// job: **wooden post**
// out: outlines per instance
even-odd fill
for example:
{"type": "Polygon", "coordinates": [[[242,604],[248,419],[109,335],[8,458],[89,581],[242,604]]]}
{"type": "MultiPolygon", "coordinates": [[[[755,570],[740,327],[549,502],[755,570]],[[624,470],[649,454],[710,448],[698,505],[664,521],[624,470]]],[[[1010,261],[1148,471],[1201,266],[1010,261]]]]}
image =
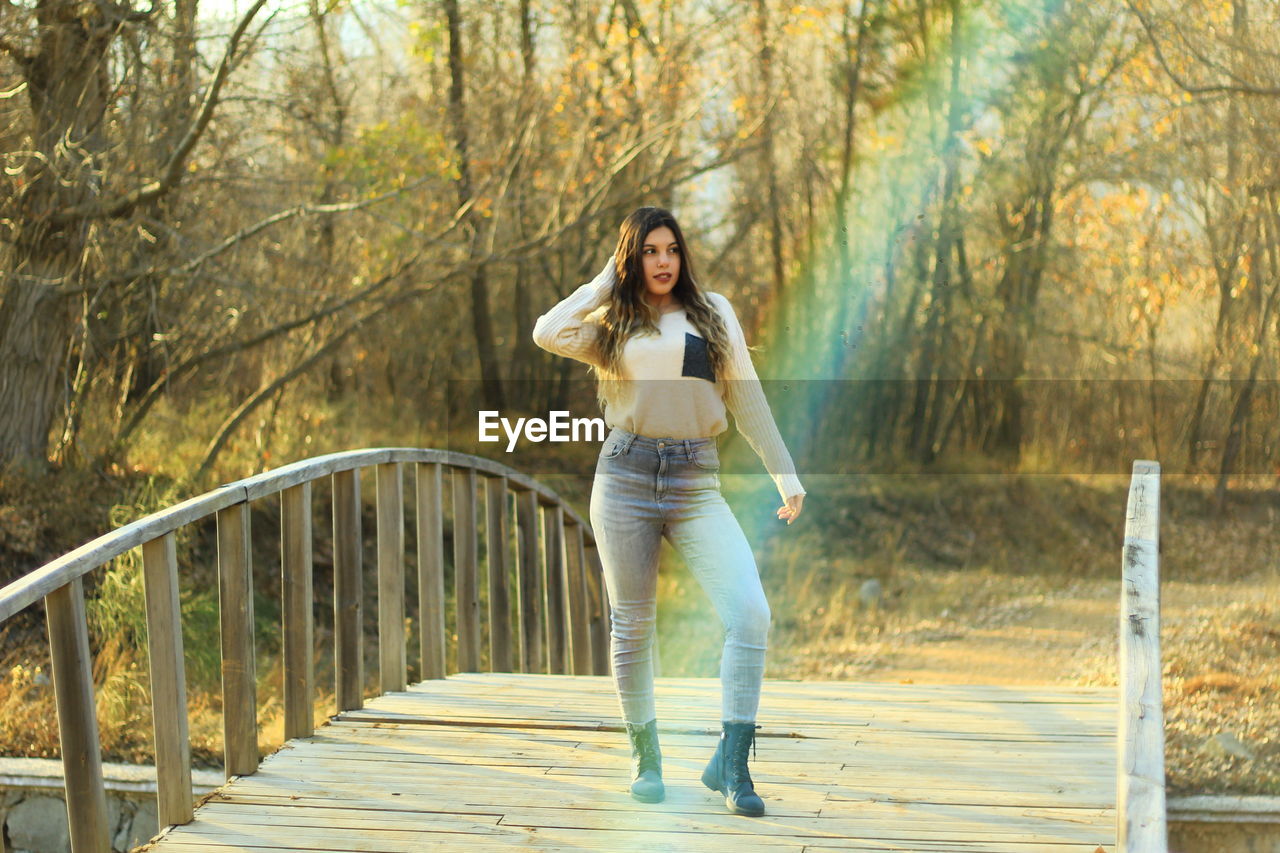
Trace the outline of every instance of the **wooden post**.
{"type": "Polygon", "coordinates": [[[611,671],[610,648],[610,636],[611,628],[608,602],[598,550],[594,542],[585,547],[587,566],[585,574],[589,596],[590,634],[591,638],[593,671],[593,675],[609,675],[611,671]]]}
{"type": "Polygon", "coordinates": [[[227,778],[255,773],[258,763],[253,611],[253,589],[251,564],[249,504],[246,502],[217,511],[217,526],[223,703],[224,767],[227,778]]]}
{"type": "Polygon", "coordinates": [[[455,596],[457,635],[457,667],[459,672],[477,672],[480,667],[480,632],[476,536],[477,528],[476,471],[468,467],[453,470],[455,596]]]}
{"type": "Polygon", "coordinates": [[[542,603],[543,599],[538,550],[538,510],[536,493],[530,490],[519,492],[516,499],[517,517],[518,631],[520,639],[519,668],[522,673],[542,672],[542,603]]]}
{"type": "Polygon", "coordinates": [[[189,823],[193,816],[193,803],[182,633],[181,628],[175,537],[172,531],[143,545],[144,590],[146,603],[157,778],[158,823],[161,827],[189,823]]]}
{"type": "Polygon", "coordinates": [[[360,709],[363,703],[362,618],[362,563],[360,493],[359,470],[339,471],[332,476],[333,486],[334,563],[335,704],[338,711],[360,709]]]}
{"type": "Polygon", "coordinates": [[[405,690],[406,679],[404,623],[404,534],[403,477],[400,463],[388,463],[377,465],[378,618],[380,688],[382,693],[405,690]]]}
{"type": "Polygon", "coordinates": [[[53,684],[57,709],[72,853],[110,853],[111,845],[107,822],[107,811],[92,679],[92,673],[82,581],[78,578],[46,595],[45,600],[53,684]]]}
{"type": "Polygon", "coordinates": [[[1123,584],[1120,613],[1120,746],[1117,773],[1117,849],[1129,853],[1156,853],[1167,849],[1167,837],[1161,668],[1159,642],[1159,588],[1158,584],[1160,467],[1157,462],[1139,460],[1134,463],[1128,499],[1122,566],[1123,584]]]}
{"type": "Polygon", "coordinates": [[[309,737],[314,733],[313,688],[314,674],[313,579],[311,483],[307,482],[284,490],[281,495],[282,646],[284,702],[284,735],[286,739],[309,737]]]}
{"type": "Polygon", "coordinates": [[[423,679],[440,679],[446,676],[446,659],[442,477],[442,465],[438,463],[417,463],[416,468],[416,508],[419,585],[420,649],[423,679]]]}
{"type": "Polygon", "coordinates": [[[569,525],[566,552],[569,557],[566,566],[567,593],[569,613],[568,618],[570,649],[570,657],[573,675],[585,675],[591,673],[591,649],[589,641],[589,622],[586,604],[584,535],[581,525],[575,522],[569,525]]]}
{"type": "Polygon", "coordinates": [[[567,634],[565,596],[564,523],[563,509],[558,505],[545,507],[543,512],[546,577],[545,585],[546,595],[545,607],[548,630],[548,668],[552,674],[565,674],[567,670],[567,634]]]}
{"type": "Polygon", "coordinates": [[[507,500],[507,481],[505,477],[491,477],[486,479],[488,593],[490,635],[490,672],[513,672],[510,606],[507,567],[508,515],[507,500]]]}

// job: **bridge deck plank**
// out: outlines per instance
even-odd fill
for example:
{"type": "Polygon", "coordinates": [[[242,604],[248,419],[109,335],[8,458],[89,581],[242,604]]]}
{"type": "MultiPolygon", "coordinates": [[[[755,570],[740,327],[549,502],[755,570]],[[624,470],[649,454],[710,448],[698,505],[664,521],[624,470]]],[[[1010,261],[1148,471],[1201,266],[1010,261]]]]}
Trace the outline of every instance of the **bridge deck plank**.
{"type": "Polygon", "coordinates": [[[753,776],[769,813],[760,820],[728,815],[718,795],[702,787],[698,778],[718,731],[719,683],[714,679],[658,678],[656,690],[668,796],[663,804],[638,804],[627,795],[629,754],[610,677],[467,673],[412,686],[343,714],[264,760],[256,774],[233,779],[199,807],[192,823],[170,829],[147,849],[161,853],[288,850],[375,853],[437,849],[494,850],[564,850],[851,851],[856,850],[1113,851],[1115,842],[1115,767],[1117,695],[1114,689],[768,681],[762,696],[753,776]]]}

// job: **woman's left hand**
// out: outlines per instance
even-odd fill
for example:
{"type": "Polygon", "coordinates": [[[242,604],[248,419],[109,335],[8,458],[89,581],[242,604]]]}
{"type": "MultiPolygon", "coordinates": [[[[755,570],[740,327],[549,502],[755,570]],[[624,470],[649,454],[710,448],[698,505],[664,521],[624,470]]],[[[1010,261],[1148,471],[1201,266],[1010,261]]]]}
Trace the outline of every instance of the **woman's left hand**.
{"type": "Polygon", "coordinates": [[[786,520],[789,526],[798,516],[801,512],[805,494],[796,494],[787,498],[784,506],[780,507],[777,511],[777,517],[781,520],[786,520]]]}

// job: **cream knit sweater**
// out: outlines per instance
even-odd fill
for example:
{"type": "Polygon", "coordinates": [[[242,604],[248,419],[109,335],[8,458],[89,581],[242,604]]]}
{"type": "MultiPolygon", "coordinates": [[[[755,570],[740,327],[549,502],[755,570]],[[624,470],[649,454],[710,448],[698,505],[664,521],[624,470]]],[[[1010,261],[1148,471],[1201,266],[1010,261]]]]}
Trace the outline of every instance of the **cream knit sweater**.
{"type": "MultiPolygon", "coordinates": [[[[622,354],[622,380],[619,388],[606,397],[605,424],[649,437],[698,438],[717,435],[727,429],[726,406],[737,427],[763,462],[784,501],[791,495],[806,493],[796,475],[794,463],[780,435],[752,363],[743,331],[729,300],[718,293],[704,293],[725,324],[730,344],[726,381],[714,381],[703,339],[682,310],[667,311],[659,319],[659,335],[641,333],[625,341],[622,354]]],[[[593,281],[583,285],[539,318],[532,333],[536,344],[551,352],[601,367],[598,345],[602,318],[617,280],[613,256],[593,281]]]]}

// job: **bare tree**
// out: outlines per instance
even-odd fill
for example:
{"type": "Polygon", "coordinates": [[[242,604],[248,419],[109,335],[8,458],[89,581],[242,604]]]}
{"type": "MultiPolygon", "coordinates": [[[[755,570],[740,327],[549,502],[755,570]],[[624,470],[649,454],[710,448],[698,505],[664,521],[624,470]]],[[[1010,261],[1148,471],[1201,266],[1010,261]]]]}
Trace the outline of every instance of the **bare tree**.
{"type": "Polygon", "coordinates": [[[26,149],[10,155],[0,248],[0,404],[0,462],[40,463],[46,458],[50,429],[62,397],[58,389],[78,327],[75,297],[88,291],[102,272],[90,250],[98,230],[165,196],[179,184],[189,155],[209,123],[241,38],[265,0],[258,0],[240,21],[200,106],[187,120],[184,132],[153,177],[122,186],[108,179],[116,171],[129,172],[116,158],[108,127],[112,102],[109,53],[128,28],[149,25],[152,13],[106,2],[78,3],[67,0],[44,0],[19,24],[4,33],[0,46],[17,64],[28,103],[26,149]]]}

